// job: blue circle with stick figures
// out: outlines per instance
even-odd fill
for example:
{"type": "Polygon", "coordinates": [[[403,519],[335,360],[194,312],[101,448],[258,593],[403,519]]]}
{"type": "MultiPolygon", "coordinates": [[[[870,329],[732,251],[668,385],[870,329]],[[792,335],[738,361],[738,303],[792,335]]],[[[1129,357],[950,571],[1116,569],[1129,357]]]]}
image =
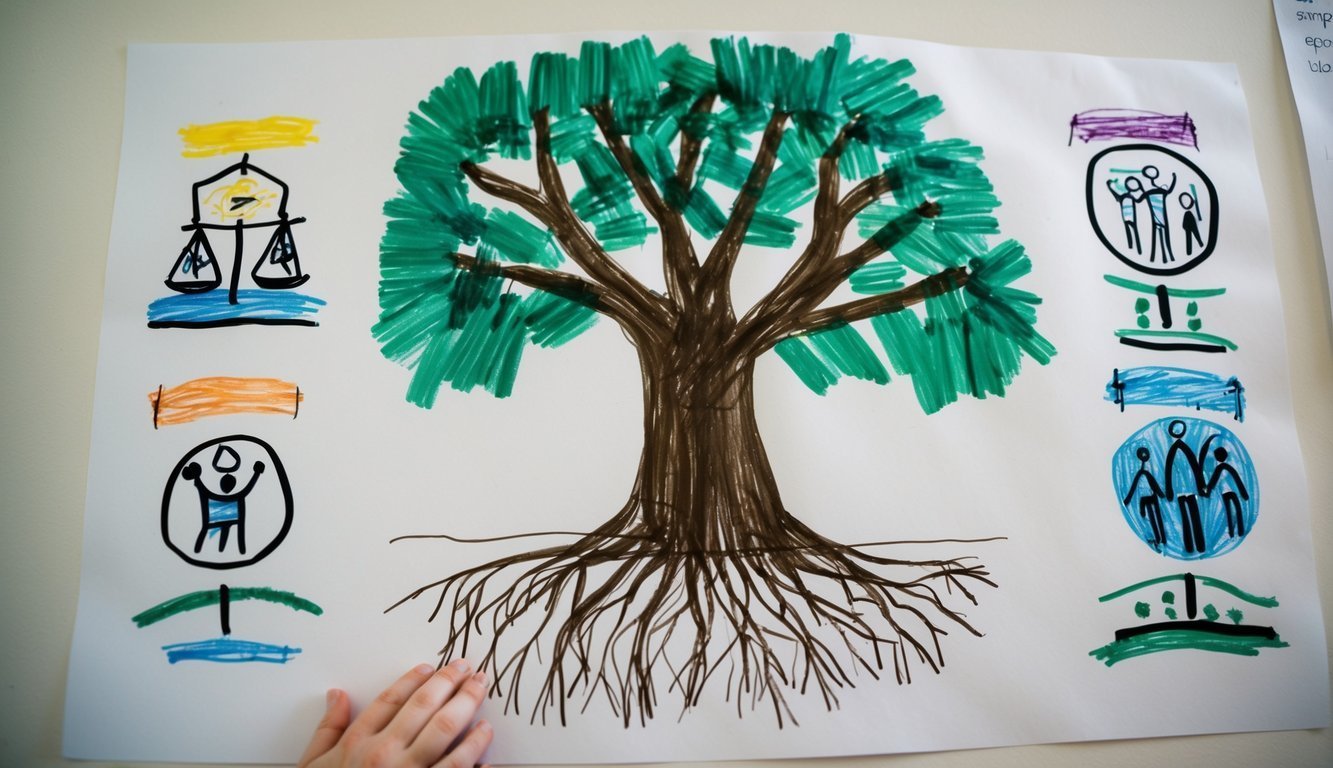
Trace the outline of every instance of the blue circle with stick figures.
{"type": "Polygon", "coordinates": [[[1124,518],[1135,534],[1155,551],[1178,560],[1195,560],[1219,556],[1237,547],[1253,528],[1259,509],[1259,482],[1250,456],[1238,438],[1225,427],[1209,421],[1185,417],[1171,417],[1153,421],[1129,437],[1115,453],[1112,464],[1112,480],[1124,518]]]}

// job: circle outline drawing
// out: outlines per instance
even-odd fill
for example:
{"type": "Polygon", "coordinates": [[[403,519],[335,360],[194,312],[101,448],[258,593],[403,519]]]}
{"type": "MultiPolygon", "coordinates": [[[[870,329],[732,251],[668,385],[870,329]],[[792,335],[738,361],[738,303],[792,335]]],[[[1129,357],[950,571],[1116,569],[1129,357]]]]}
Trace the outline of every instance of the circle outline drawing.
{"type": "Polygon", "coordinates": [[[1137,143],[1112,146],[1099,152],[1089,161],[1085,181],[1085,198],[1088,217],[1094,231],[1103,246],[1124,264],[1141,273],[1166,276],[1181,274],[1193,268],[1208,258],[1214,250],[1217,242],[1219,206],[1215,187],[1211,179],[1190,159],[1170,149],[1149,143],[1137,143]],[[1209,237],[1197,255],[1182,263],[1169,267],[1153,267],[1144,265],[1124,255],[1111,242],[1100,226],[1095,209],[1094,180],[1094,171],[1101,159],[1113,152],[1148,150],[1162,153],[1186,166],[1204,183],[1208,195],[1209,237]]]}
{"type": "Polygon", "coordinates": [[[167,547],[188,563],[200,567],[218,570],[226,570],[248,566],[260,561],[269,555],[283,542],[292,525],[294,506],[290,484],[285,469],[272,446],[263,440],[250,435],[234,434],[209,440],[196,446],[181,457],[170,474],[164,490],[160,513],[160,525],[162,538],[167,547]],[[273,475],[278,480],[283,498],[284,507],[282,524],[276,536],[260,550],[248,559],[223,562],[201,560],[194,557],[176,545],[170,537],[169,517],[173,490],[184,468],[190,459],[206,449],[230,441],[247,441],[258,445],[267,453],[272,462],[273,475]]]}
{"type": "MultiPolygon", "coordinates": [[[[1222,424],[1192,416],[1176,415],[1150,420],[1125,438],[1110,457],[1110,478],[1120,515],[1134,536],[1159,555],[1184,562],[1212,559],[1233,551],[1247,539],[1260,520],[1261,486],[1260,474],[1248,449],[1237,434],[1222,424]],[[1230,530],[1225,495],[1204,492],[1208,483],[1217,481],[1207,466],[1208,447],[1215,442],[1228,453],[1219,459],[1229,462],[1236,481],[1243,484],[1244,502],[1238,511],[1242,520],[1235,531],[1230,530]],[[1175,442],[1190,441],[1184,445],[1197,451],[1198,475],[1194,477],[1203,485],[1183,485],[1172,499],[1164,491],[1168,486],[1167,460],[1175,442]],[[1185,513],[1181,506],[1186,496],[1192,496],[1190,518],[1195,535],[1204,537],[1187,550],[1190,533],[1186,532],[1185,513]],[[1156,498],[1156,523],[1152,522],[1141,504],[1145,495],[1156,498]],[[1138,475],[1146,469],[1159,486],[1139,484],[1138,475]],[[1172,535],[1154,545],[1158,524],[1172,535]],[[1178,435],[1171,431],[1175,422],[1184,428],[1178,435]]],[[[1194,465],[1185,464],[1174,478],[1188,478],[1194,465]]],[[[1219,471],[1215,460],[1212,472],[1219,471]]]]}

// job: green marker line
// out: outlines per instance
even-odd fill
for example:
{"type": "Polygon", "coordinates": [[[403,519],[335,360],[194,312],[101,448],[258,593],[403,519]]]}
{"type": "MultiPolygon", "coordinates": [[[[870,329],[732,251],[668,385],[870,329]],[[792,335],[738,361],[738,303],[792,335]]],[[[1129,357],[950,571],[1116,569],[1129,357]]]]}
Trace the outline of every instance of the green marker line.
{"type": "MultiPolygon", "coordinates": [[[[1212,577],[1195,575],[1195,579],[1199,584],[1221,590],[1237,598],[1262,607],[1271,608],[1279,606],[1276,597],[1260,597],[1244,591],[1227,582],[1212,577]]],[[[1174,581],[1183,581],[1185,577],[1184,573],[1160,577],[1136,583],[1098,598],[1099,602],[1106,602],[1126,595],[1143,588],[1174,581]]]]}
{"type": "Polygon", "coordinates": [[[1169,331],[1122,329],[1115,332],[1116,337],[1144,337],[1189,339],[1196,341],[1217,344],[1234,351],[1238,349],[1238,345],[1231,341],[1219,336],[1190,331],[1169,331]]]}
{"type": "Polygon", "coordinates": [[[1201,650],[1247,656],[1257,656],[1261,648],[1282,648],[1290,645],[1279,638],[1255,637],[1228,637],[1197,630],[1182,629],[1178,630],[1161,631],[1124,640],[1118,640],[1091,651],[1089,655],[1103,662],[1109,667],[1120,661],[1154,653],[1172,650],[1201,650]]]}
{"type": "MultiPolygon", "coordinates": [[[[1167,294],[1172,297],[1185,298],[1203,298],[1219,296],[1226,293],[1226,288],[1206,289],[1185,289],[1167,288],[1167,294]]],[[[1135,291],[1156,296],[1157,290],[1155,286],[1107,274],[1103,278],[1113,285],[1135,291]]]]}
{"type": "MultiPolygon", "coordinates": [[[[215,589],[190,593],[167,600],[132,617],[136,625],[141,628],[180,613],[216,605],[220,602],[220,591],[215,589]]],[[[234,587],[229,589],[229,602],[235,603],[242,600],[261,600],[284,605],[298,611],[305,611],[318,616],[324,612],[320,606],[293,593],[264,587],[234,587]]]]}

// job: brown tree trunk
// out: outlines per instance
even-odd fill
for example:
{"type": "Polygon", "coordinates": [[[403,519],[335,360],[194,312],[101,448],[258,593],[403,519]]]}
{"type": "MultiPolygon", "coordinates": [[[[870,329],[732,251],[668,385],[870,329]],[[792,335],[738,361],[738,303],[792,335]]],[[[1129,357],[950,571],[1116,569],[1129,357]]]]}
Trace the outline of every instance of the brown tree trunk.
{"type": "Polygon", "coordinates": [[[754,415],[753,360],[718,360],[697,345],[686,346],[694,352],[675,352],[664,358],[642,355],[645,383],[645,443],[635,489],[647,535],[669,553],[715,555],[779,546],[786,516],[754,415]]]}

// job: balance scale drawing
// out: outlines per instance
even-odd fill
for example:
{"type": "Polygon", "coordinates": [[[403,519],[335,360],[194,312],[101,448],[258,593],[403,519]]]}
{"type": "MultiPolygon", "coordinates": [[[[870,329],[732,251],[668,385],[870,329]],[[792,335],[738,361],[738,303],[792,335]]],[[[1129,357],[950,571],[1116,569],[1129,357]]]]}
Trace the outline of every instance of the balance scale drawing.
{"type": "Polygon", "coordinates": [[[321,299],[292,290],[308,282],[310,275],[303,272],[291,227],[306,221],[305,217],[288,217],[289,186],[281,179],[250,163],[248,152],[241,160],[192,185],[192,219],[182,230],[190,233],[189,240],[175,260],[164,285],[175,293],[152,301],[147,310],[149,328],[209,328],[251,324],[317,326],[314,316],[326,302],[321,299]],[[273,230],[248,275],[253,287],[242,286],[248,230],[273,230]],[[230,265],[219,260],[208,233],[232,240],[230,265]]]}

